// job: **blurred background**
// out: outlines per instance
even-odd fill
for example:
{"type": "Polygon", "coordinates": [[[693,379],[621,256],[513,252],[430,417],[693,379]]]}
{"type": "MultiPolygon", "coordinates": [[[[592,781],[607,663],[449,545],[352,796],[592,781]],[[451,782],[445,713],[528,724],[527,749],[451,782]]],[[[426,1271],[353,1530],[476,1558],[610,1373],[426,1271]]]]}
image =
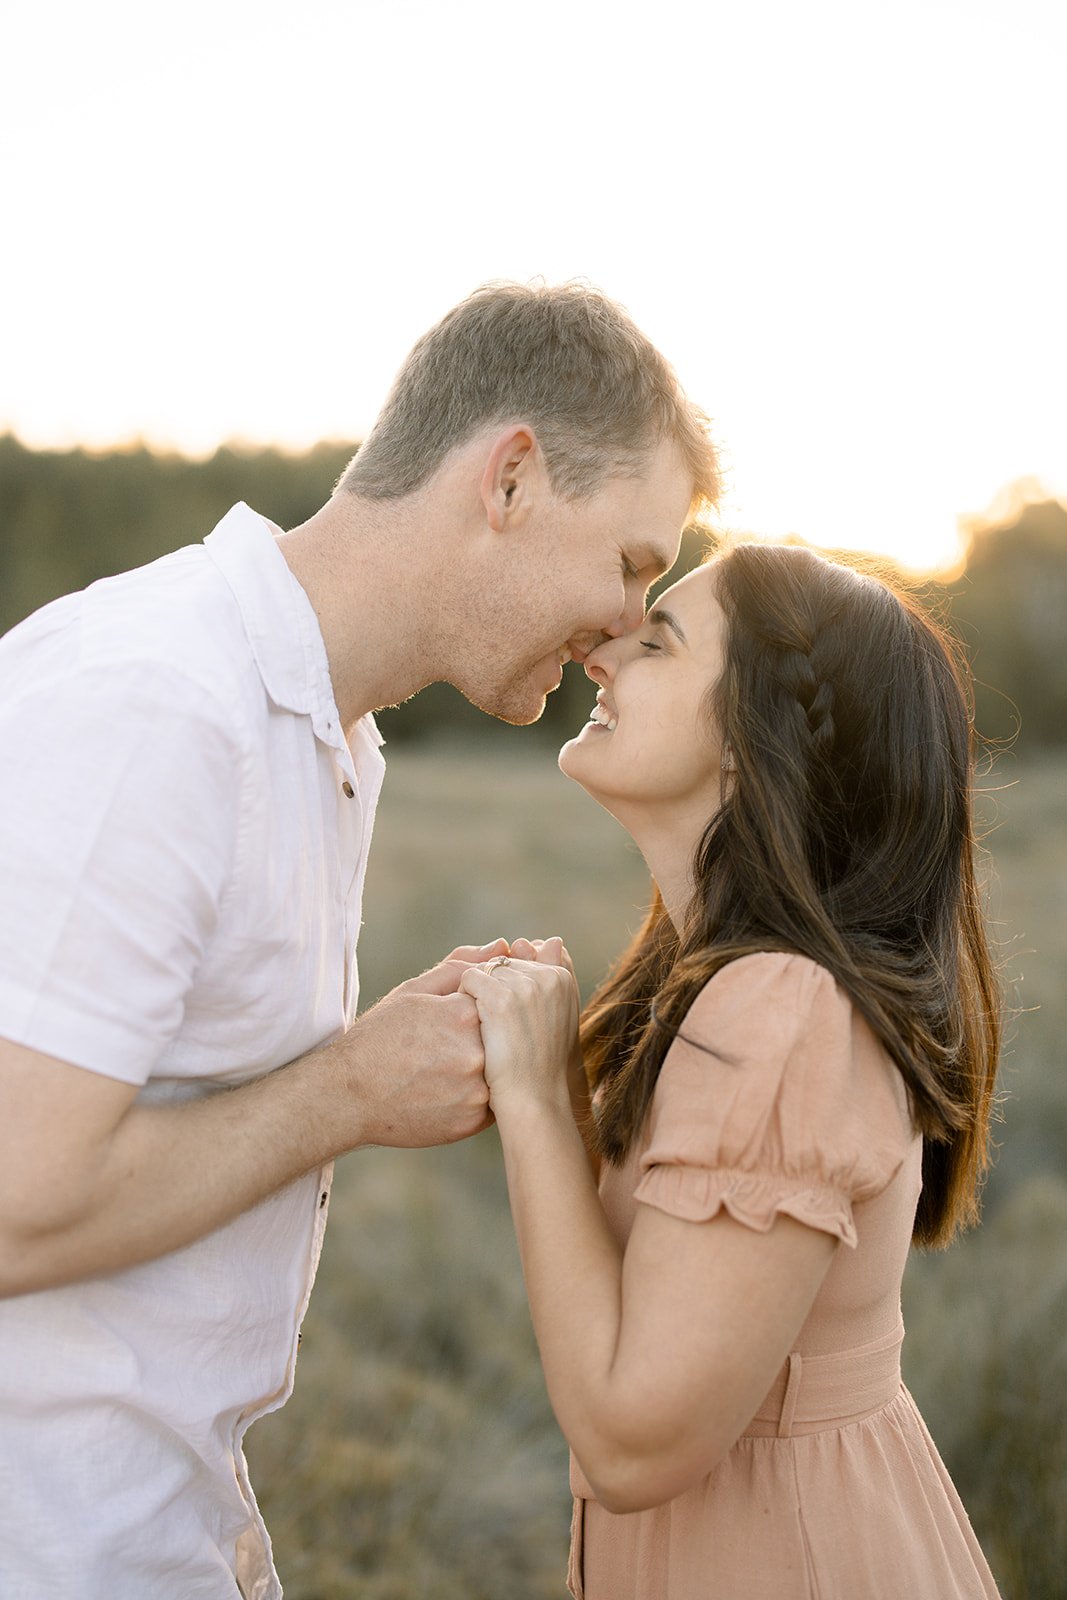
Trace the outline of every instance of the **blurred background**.
{"type": "MultiPolygon", "coordinates": [[[[953,620],[977,671],[988,892],[1013,1019],[984,1228],[943,1255],[915,1257],[906,1284],[905,1370],[1008,1598],[1062,1600],[1067,1544],[1067,1091],[1059,1055],[1067,1024],[1063,926],[1067,898],[1067,418],[1062,91],[1067,15],[1055,0],[905,0],[890,9],[817,0],[642,7],[542,3],[521,13],[478,0],[189,1],[181,8],[39,2],[7,18],[0,132],[6,227],[0,320],[0,632],[54,596],[201,538],[236,499],[291,527],[325,500],[415,337],[477,283],[496,277],[591,280],[627,305],[711,416],[729,471],[721,528],[881,553],[953,620]]],[[[568,1511],[564,1449],[547,1406],[525,1305],[494,1135],[443,1152],[365,1152],[342,1161],[293,1401],[249,1435],[249,1456],[289,1600],[562,1600],[568,1511]]],[[[365,1004],[457,943],[519,933],[564,935],[588,994],[642,915],[648,877],[622,831],[555,771],[555,749],[589,714],[589,683],[572,666],[538,726],[518,731],[490,723],[441,687],[381,716],[389,767],[370,866],[360,956],[365,1004]]],[[[688,536],[682,564],[700,559],[702,539],[688,536]]]]}

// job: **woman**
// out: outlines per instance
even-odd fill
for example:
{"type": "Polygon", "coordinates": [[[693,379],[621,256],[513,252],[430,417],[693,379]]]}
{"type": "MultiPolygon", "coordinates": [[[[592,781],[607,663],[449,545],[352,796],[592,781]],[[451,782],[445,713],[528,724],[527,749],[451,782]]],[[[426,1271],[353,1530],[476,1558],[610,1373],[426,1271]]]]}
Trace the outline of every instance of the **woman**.
{"type": "Polygon", "coordinates": [[[961,672],[936,628],[884,583],[799,548],[740,543],[670,588],[636,634],[603,643],[585,662],[599,689],[589,725],[561,751],[560,765],[631,832],[650,866],[655,892],[647,923],[586,1011],[577,1050],[575,982],[559,940],[513,947],[512,957],[466,971],[462,987],[476,998],[526,1280],[551,1400],[571,1448],[575,1509],[569,1585],[590,1600],[969,1600],[998,1593],[958,1497],[900,1377],[900,1283],[910,1242],[940,1246],[976,1217],[999,1040],[995,986],[974,883],[970,721],[961,672]],[[581,1055],[594,1092],[589,1161],[578,1129],[585,1108],[581,1055]]]}

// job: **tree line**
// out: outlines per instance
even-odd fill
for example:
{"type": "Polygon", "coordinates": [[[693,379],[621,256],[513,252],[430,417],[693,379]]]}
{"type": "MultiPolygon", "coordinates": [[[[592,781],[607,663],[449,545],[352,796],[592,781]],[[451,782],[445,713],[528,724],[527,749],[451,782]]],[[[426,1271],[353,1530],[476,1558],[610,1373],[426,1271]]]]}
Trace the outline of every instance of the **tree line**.
{"type": "MultiPolygon", "coordinates": [[[[221,447],[203,461],[136,446],[104,452],[30,449],[9,433],[0,437],[0,633],[46,602],[107,575],[134,567],[204,537],[232,504],[243,499],[283,527],[295,526],[321,506],[357,446],[334,440],[297,455],[274,448],[221,447]]],[[[919,596],[945,616],[962,640],[975,671],[977,723],[981,738],[996,746],[1015,741],[1025,749],[1067,744],[1067,654],[1063,647],[1067,599],[1067,506],[1054,499],[1021,493],[1006,496],[1003,513],[969,525],[966,563],[961,575],[922,584],[919,596]]],[[[484,719],[447,686],[432,686],[403,707],[380,715],[386,737],[399,740],[483,732],[484,719]]],[[[551,697],[538,729],[547,743],[558,743],[578,729],[591,703],[590,684],[579,671],[568,669],[561,689],[551,697]]],[[[707,535],[689,532],[674,576],[698,563],[707,547],[707,535]]]]}

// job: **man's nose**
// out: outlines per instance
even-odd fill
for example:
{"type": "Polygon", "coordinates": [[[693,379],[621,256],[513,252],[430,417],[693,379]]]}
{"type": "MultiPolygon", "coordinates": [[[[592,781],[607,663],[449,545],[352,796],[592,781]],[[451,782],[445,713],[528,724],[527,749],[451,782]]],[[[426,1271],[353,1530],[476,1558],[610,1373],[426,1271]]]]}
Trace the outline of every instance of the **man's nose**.
{"type": "Polygon", "coordinates": [[[605,629],[606,635],[611,638],[617,638],[634,631],[643,622],[647,590],[640,584],[632,585],[628,583],[626,587],[623,612],[616,620],[605,629]]]}

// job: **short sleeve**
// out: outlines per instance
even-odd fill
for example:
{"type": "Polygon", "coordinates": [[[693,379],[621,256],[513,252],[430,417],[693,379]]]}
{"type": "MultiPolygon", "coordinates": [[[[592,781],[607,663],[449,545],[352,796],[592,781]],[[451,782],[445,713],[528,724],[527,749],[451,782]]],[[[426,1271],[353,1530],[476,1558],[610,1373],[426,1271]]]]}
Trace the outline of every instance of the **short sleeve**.
{"type": "Polygon", "coordinates": [[[880,1194],[899,1169],[914,1138],[902,1076],[847,995],[828,971],[803,957],[763,953],[742,958],[721,969],[698,995],[664,1061],[651,1108],[649,1142],[640,1161],[639,1201],[687,1220],[708,1220],[723,1210],[739,1222],[763,1233],[780,1213],[855,1245],[854,1204],[880,1194]]]}
{"type": "Polygon", "coordinates": [[[149,663],[139,670],[97,667],[50,676],[46,684],[28,681],[0,702],[0,1036],[132,1085],[145,1083],[162,1049],[180,1030],[187,994],[211,937],[234,858],[240,799],[241,754],[222,709],[205,690],[172,667],[149,663]]]}

